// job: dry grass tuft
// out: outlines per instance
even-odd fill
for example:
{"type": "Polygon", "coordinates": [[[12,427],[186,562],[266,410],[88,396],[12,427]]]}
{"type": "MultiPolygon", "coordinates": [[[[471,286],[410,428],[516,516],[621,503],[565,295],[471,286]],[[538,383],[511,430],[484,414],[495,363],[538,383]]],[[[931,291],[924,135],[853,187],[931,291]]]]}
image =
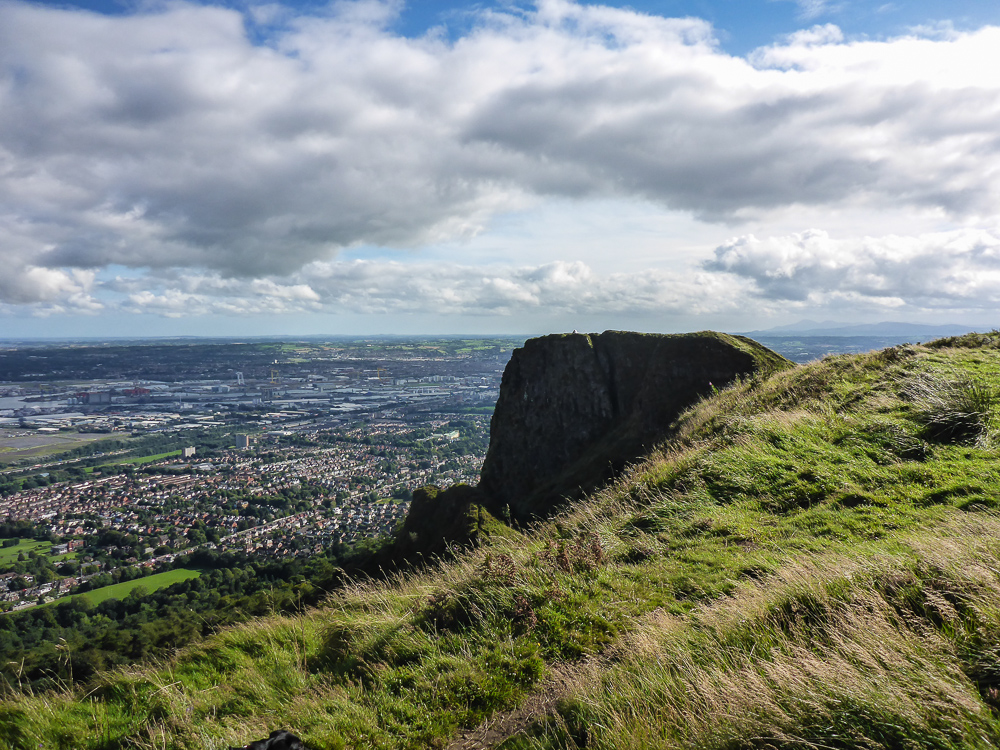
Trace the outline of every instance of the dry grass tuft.
{"type": "MultiPolygon", "coordinates": [[[[857,559],[834,557],[788,566],[765,583],[746,586],[738,593],[682,617],[657,610],[610,652],[611,664],[595,665],[579,676],[570,698],[562,703],[558,720],[543,721],[508,743],[510,747],[579,747],[629,750],[652,747],[709,748],[989,748],[999,737],[997,719],[988,706],[997,690],[976,682],[977,658],[970,654],[969,626],[995,634],[1000,632],[1000,519],[955,519],[935,535],[914,534],[896,554],[857,559]],[[912,607],[917,597],[923,603],[919,613],[912,607]]],[[[997,648],[987,643],[982,652],[995,660],[997,648]]]]}
{"type": "Polygon", "coordinates": [[[995,418],[995,413],[999,400],[997,390],[992,384],[980,379],[964,376],[949,378],[925,374],[905,382],[902,390],[904,395],[915,404],[917,420],[922,424],[927,439],[944,442],[985,446],[988,442],[995,418]]]}

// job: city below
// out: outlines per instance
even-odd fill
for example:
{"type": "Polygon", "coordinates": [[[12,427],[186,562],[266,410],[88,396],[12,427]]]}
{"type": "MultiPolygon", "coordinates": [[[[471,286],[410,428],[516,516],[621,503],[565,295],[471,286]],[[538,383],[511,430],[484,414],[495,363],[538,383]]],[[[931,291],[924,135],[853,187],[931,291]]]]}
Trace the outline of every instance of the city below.
{"type": "Polygon", "coordinates": [[[56,346],[10,346],[0,352],[0,519],[4,519],[0,552],[0,609],[24,609],[76,594],[123,597],[140,582],[145,592],[199,573],[189,565],[194,553],[209,551],[275,558],[318,554],[390,535],[406,515],[412,490],[427,484],[476,483],[488,441],[489,421],[498,393],[500,378],[516,339],[375,340],[283,343],[107,344],[56,346]]]}

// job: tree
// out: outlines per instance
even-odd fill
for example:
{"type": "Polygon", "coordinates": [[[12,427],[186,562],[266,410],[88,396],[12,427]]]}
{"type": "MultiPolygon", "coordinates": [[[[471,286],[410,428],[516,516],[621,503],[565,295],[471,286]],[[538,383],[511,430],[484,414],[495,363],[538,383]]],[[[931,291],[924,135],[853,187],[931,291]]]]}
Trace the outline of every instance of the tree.
{"type": "Polygon", "coordinates": [[[188,532],[186,536],[192,544],[198,545],[207,542],[207,537],[205,532],[201,529],[192,527],[188,532]]]}
{"type": "Polygon", "coordinates": [[[57,577],[55,573],[51,568],[46,567],[39,570],[36,574],[36,583],[41,584],[50,582],[57,577]]]}

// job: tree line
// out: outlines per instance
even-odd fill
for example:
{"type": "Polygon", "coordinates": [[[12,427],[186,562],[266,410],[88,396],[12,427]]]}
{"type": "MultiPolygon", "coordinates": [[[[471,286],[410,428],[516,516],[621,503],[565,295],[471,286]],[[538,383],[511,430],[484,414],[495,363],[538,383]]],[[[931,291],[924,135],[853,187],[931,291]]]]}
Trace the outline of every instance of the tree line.
{"type": "Polygon", "coordinates": [[[174,566],[198,569],[202,575],[150,593],[140,585],[123,599],[109,599],[94,605],[80,595],[60,602],[0,616],[0,679],[11,689],[38,691],[62,687],[71,682],[86,683],[99,671],[165,655],[221,628],[261,615],[298,612],[317,603],[344,580],[346,568],[354,570],[387,542],[383,537],[349,547],[341,545],[317,555],[276,560],[256,558],[243,553],[200,550],[176,560],[174,566]]]}

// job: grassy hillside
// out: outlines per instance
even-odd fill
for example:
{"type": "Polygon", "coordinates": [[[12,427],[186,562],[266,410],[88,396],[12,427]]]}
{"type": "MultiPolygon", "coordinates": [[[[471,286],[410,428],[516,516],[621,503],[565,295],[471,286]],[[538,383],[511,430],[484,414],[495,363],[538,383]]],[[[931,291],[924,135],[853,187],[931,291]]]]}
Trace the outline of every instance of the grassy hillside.
{"type": "Polygon", "coordinates": [[[988,748],[1000,744],[1000,482],[997,385],[1000,381],[1000,335],[993,334],[831,359],[736,384],[681,416],[678,437],[613,486],[529,533],[505,535],[432,570],[384,583],[359,583],[303,616],[266,618],[220,633],[162,663],[106,674],[89,686],[41,695],[8,694],[0,706],[0,744],[23,749],[226,748],[289,727],[317,749],[505,746],[509,748],[988,748]]]}

